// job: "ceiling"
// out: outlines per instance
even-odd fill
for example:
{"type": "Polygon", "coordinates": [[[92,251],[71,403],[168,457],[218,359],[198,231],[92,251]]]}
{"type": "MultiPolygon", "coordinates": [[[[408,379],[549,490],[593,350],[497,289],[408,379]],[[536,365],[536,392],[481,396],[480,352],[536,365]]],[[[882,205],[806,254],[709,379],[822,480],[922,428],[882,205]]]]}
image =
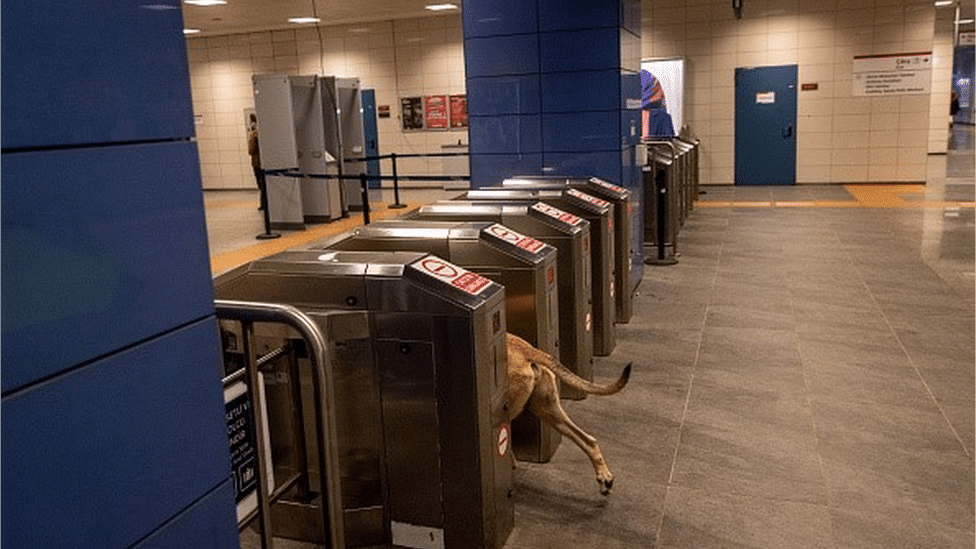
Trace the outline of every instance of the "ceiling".
{"type": "MultiPolygon", "coordinates": [[[[288,22],[288,18],[317,16],[323,25],[345,24],[407,18],[434,16],[446,12],[434,12],[424,9],[427,4],[449,0],[228,0],[226,4],[213,6],[199,6],[183,3],[184,28],[200,29],[202,35],[240,33],[260,30],[293,29],[298,26],[288,22]]],[[[452,0],[459,7],[462,0],[452,0]]],[[[447,13],[459,13],[455,10],[447,13]]]]}
{"type": "MultiPolygon", "coordinates": [[[[425,6],[430,3],[448,1],[460,6],[462,0],[227,0],[227,4],[214,6],[196,6],[183,3],[184,27],[199,29],[202,35],[226,34],[289,28],[293,30],[297,26],[287,21],[291,17],[318,16],[322,21],[322,25],[344,24],[432,16],[445,13],[426,10],[425,6]]],[[[970,0],[960,0],[961,18],[970,18],[974,17],[974,3],[970,0]]],[[[972,24],[962,26],[963,31],[973,29],[972,24]]]]}

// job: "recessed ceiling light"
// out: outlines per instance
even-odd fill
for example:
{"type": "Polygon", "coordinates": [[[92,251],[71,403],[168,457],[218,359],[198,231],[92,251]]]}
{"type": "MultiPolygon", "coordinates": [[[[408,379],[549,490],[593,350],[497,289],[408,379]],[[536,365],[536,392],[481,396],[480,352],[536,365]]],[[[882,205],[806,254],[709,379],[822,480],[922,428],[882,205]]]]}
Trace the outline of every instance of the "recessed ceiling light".
{"type": "Polygon", "coordinates": [[[201,32],[201,30],[199,29],[185,28],[183,30],[183,34],[186,35],[196,34],[201,32]]]}
{"type": "Polygon", "coordinates": [[[454,10],[459,8],[456,4],[446,3],[441,4],[432,4],[425,6],[425,9],[432,11],[437,11],[454,10]]]}
{"type": "Polygon", "coordinates": [[[187,4],[199,6],[208,6],[223,5],[227,3],[226,0],[185,0],[186,5],[187,4]]]}
{"type": "Polygon", "coordinates": [[[317,23],[321,21],[321,19],[316,17],[296,17],[294,18],[289,18],[288,22],[296,24],[308,24],[317,23]]]}

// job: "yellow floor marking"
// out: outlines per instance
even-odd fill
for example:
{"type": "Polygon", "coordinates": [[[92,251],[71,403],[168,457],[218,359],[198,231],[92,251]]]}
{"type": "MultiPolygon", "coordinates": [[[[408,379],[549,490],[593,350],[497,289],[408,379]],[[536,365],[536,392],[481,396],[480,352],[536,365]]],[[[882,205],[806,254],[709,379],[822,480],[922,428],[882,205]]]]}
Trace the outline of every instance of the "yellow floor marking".
{"type": "MultiPolygon", "coordinates": [[[[213,276],[243,264],[327,237],[351,230],[363,224],[362,212],[350,212],[349,217],[319,225],[313,225],[303,231],[271,231],[283,234],[280,238],[269,240],[256,240],[254,245],[211,257],[211,268],[213,276]]],[[[412,203],[404,203],[408,207],[401,209],[390,209],[386,203],[372,205],[371,212],[371,220],[375,221],[394,218],[403,214],[417,209],[422,204],[412,203]]]]}
{"type": "Polygon", "coordinates": [[[903,195],[924,195],[928,190],[925,185],[869,185],[844,185],[851,194],[854,200],[777,201],[697,201],[694,207],[719,208],[744,208],[789,207],[844,208],[919,208],[923,209],[940,208],[974,208],[974,201],[921,200],[904,200],[903,195]]]}

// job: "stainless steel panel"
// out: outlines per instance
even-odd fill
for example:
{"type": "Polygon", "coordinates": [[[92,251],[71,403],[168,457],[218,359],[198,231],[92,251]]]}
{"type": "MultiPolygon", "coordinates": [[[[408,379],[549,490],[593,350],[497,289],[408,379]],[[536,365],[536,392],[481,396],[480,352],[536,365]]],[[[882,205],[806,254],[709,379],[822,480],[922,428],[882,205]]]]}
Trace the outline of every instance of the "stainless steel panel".
{"type": "Polygon", "coordinates": [[[461,195],[460,199],[475,202],[487,200],[496,201],[534,202],[540,201],[590,221],[591,237],[591,267],[593,282],[591,286],[592,297],[594,354],[602,357],[611,354],[616,345],[615,278],[615,244],[613,228],[614,206],[609,202],[572,188],[556,189],[519,189],[496,187],[484,187],[461,195]]]}
{"type": "Polygon", "coordinates": [[[634,206],[632,194],[629,190],[595,177],[523,176],[518,176],[502,181],[502,188],[538,188],[542,189],[575,188],[608,201],[614,204],[615,255],[616,307],[617,323],[628,323],[633,316],[633,294],[640,281],[640,273],[634,271],[634,265],[641,263],[638,259],[639,251],[634,247],[632,214],[634,206]]]}
{"type": "MultiPolygon", "coordinates": [[[[556,248],[498,224],[489,222],[470,222],[466,223],[413,220],[399,220],[374,223],[314,244],[310,249],[413,251],[430,252],[505,286],[507,330],[525,339],[540,349],[558,355],[558,315],[552,312],[558,308],[558,276],[556,248]]],[[[561,435],[529,413],[512,423],[512,441],[517,458],[522,461],[545,462],[551,459],[561,440],[561,435]]]]}
{"type": "MultiPolygon", "coordinates": [[[[521,205],[478,203],[467,201],[442,201],[421,207],[415,215],[415,219],[466,221],[488,221],[495,222],[554,246],[557,250],[559,310],[559,356],[562,363],[581,377],[592,379],[593,342],[592,327],[590,254],[587,250],[590,230],[588,221],[569,214],[561,217],[545,204],[521,205]]],[[[566,398],[581,398],[585,396],[568,390],[563,393],[566,398]]]]}

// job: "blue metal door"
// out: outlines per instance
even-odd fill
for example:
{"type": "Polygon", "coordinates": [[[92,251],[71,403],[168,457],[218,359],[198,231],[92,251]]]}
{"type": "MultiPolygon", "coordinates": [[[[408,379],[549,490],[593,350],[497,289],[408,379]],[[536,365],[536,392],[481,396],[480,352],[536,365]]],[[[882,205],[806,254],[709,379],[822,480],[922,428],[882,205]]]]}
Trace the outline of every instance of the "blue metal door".
{"type": "Polygon", "coordinates": [[[735,121],[735,185],[791,185],[796,183],[796,143],[797,65],[736,68],[735,88],[736,98],[735,121]]]}
{"type": "MultiPolygon", "coordinates": [[[[365,157],[379,157],[378,144],[377,116],[376,111],[375,90],[371,89],[363,89],[361,92],[361,98],[363,113],[363,124],[365,147],[365,157]]],[[[381,188],[381,182],[378,177],[380,174],[380,162],[377,158],[376,160],[369,160],[366,162],[368,181],[368,188],[381,188]]]]}

